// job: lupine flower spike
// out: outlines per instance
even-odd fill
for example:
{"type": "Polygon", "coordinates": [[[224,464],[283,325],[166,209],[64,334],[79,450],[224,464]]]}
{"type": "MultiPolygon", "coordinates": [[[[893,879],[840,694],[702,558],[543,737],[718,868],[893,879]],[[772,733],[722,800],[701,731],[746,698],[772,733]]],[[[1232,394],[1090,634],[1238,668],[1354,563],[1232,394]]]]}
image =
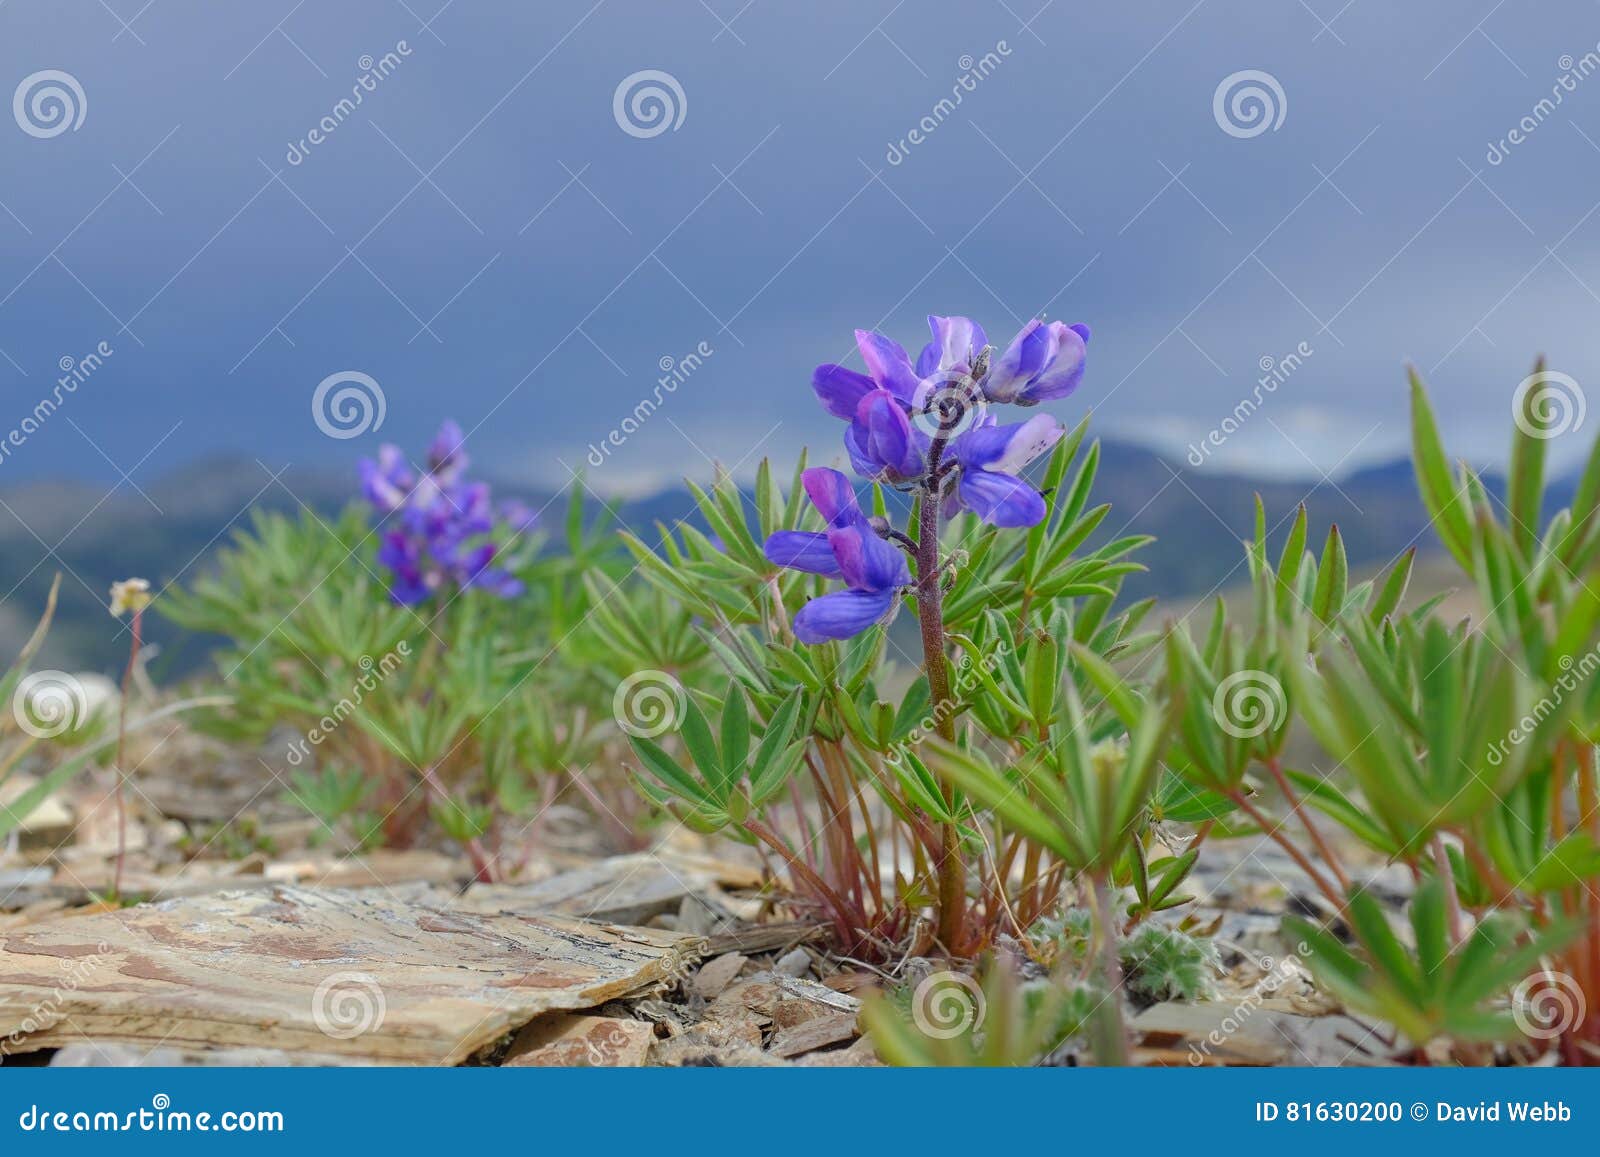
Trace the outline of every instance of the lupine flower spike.
{"type": "Polygon", "coordinates": [[[490,536],[500,528],[515,536],[533,528],[536,515],[519,501],[492,506],[488,484],[468,482],[464,476],[469,460],[463,448],[463,434],[458,424],[446,421],[428,448],[426,470],[415,473],[398,447],[385,443],[375,459],[364,459],[360,466],[363,495],[381,516],[396,516],[384,533],[378,559],[392,573],[391,596],[398,605],[414,605],[447,588],[481,588],[505,599],[522,594],[524,584],[503,567],[492,566],[502,547],[490,536]]]}

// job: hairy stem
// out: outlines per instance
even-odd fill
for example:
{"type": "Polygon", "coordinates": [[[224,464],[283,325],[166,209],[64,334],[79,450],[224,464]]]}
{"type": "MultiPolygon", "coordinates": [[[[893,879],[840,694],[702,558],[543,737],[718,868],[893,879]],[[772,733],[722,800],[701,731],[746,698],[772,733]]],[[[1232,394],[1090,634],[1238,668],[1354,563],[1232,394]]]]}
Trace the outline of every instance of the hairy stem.
{"type": "Polygon", "coordinates": [[[1123,1005],[1123,977],[1120,961],[1119,932],[1112,886],[1105,875],[1097,875],[1092,882],[1096,930],[1108,1010],[1106,1030],[1102,1033],[1100,1062],[1109,1066],[1128,1066],[1129,1052],[1123,1005]]]}
{"type": "MultiPolygon", "coordinates": [[[[945,445],[945,434],[934,437],[929,451],[927,474],[919,509],[916,588],[924,663],[938,734],[945,740],[954,740],[953,716],[946,706],[950,701],[949,674],[946,660],[939,559],[939,529],[940,485],[936,480],[945,445]]],[[[955,953],[961,952],[964,930],[965,868],[962,859],[957,826],[951,822],[941,825],[941,843],[938,866],[939,888],[938,936],[946,950],[955,953]]],[[[953,807],[954,791],[946,784],[942,789],[946,804],[953,807]]]]}

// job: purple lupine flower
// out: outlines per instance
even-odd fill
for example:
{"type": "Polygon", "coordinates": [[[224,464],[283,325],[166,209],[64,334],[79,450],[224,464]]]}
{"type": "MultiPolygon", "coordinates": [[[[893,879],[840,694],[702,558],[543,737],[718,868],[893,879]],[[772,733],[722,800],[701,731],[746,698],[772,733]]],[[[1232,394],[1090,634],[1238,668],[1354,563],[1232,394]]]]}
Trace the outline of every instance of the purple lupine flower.
{"type": "Polygon", "coordinates": [[[482,589],[505,599],[522,594],[524,586],[510,571],[493,565],[500,548],[491,538],[498,525],[507,526],[515,536],[531,528],[535,520],[534,512],[520,502],[505,503],[496,512],[488,484],[468,482],[463,475],[468,464],[460,426],[447,420],[427,449],[427,469],[418,475],[396,445],[381,445],[377,458],[361,461],[360,468],[363,495],[381,516],[393,516],[395,522],[384,530],[377,560],[392,572],[390,598],[402,605],[414,605],[449,587],[482,589]]]}
{"type": "Polygon", "coordinates": [[[1001,528],[1024,528],[1034,526],[1044,518],[1046,509],[1042,495],[1018,475],[1022,469],[1057,443],[1065,431],[1054,417],[1042,413],[1020,424],[998,425],[991,416],[953,439],[951,453],[961,468],[957,486],[947,498],[947,511],[970,509],[983,520],[1001,528]]]}
{"type": "Polygon", "coordinates": [[[828,523],[825,532],[777,531],[763,544],[767,558],[776,565],[844,580],[850,589],[828,593],[812,600],[795,615],[793,626],[797,640],[809,644],[853,637],[889,617],[897,605],[900,590],[912,583],[907,561],[899,549],[879,535],[861,510],[847,476],[830,468],[810,468],[801,477],[810,500],[828,523]]]}
{"type": "Polygon", "coordinates": [[[874,389],[862,398],[845,437],[845,444],[855,469],[866,479],[893,484],[919,479],[926,468],[926,456],[930,441],[928,435],[912,424],[905,410],[888,390],[874,389]]]}
{"type": "Polygon", "coordinates": [[[1034,320],[1030,321],[991,366],[982,383],[983,392],[988,401],[1027,406],[1066,397],[1076,389],[1084,374],[1087,342],[1091,333],[1087,325],[1034,320]]]}
{"type": "Polygon", "coordinates": [[[987,345],[986,334],[979,324],[969,318],[929,315],[928,320],[934,338],[921,351],[916,364],[917,373],[922,380],[937,376],[965,375],[969,373],[979,354],[987,345]]]}

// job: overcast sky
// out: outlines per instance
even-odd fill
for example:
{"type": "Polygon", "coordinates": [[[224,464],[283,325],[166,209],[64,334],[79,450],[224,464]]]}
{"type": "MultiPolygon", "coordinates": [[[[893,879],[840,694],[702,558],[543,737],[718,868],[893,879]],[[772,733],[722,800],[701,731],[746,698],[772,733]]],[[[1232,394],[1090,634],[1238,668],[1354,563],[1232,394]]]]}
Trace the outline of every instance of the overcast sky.
{"type": "MultiPolygon", "coordinates": [[[[1316,476],[1392,456],[1405,448],[1403,363],[1413,360],[1434,383],[1451,447],[1484,460],[1502,453],[1512,393],[1540,350],[1579,386],[1600,378],[1600,74],[1600,7],[1588,0],[1513,4],[1491,0],[1218,0],[1093,4],[1054,0],[539,0],[363,0],[219,4],[188,0],[8,0],[0,8],[0,95],[18,93],[0,141],[0,440],[55,389],[63,360],[112,350],[46,422],[0,456],[0,482],[57,475],[140,481],[216,452],[301,464],[347,462],[385,439],[418,446],[447,415],[466,426],[476,457],[497,473],[560,485],[657,387],[664,363],[711,350],[590,476],[598,487],[624,491],[813,444],[835,454],[839,430],[810,397],[810,367],[850,355],[854,327],[881,327],[915,349],[929,312],[973,314],[999,343],[1034,314],[1093,326],[1088,377],[1061,417],[1092,406],[1100,431],[1185,454],[1256,391],[1263,365],[1309,350],[1202,467],[1316,476]],[[384,398],[383,426],[348,439],[325,435],[311,408],[320,382],[342,373],[365,374],[384,398]],[[664,124],[618,86],[644,71],[672,107],[664,124]],[[29,98],[51,86],[67,95],[69,127],[29,98]]],[[[1555,447],[1570,459],[1600,415],[1555,447]]]]}

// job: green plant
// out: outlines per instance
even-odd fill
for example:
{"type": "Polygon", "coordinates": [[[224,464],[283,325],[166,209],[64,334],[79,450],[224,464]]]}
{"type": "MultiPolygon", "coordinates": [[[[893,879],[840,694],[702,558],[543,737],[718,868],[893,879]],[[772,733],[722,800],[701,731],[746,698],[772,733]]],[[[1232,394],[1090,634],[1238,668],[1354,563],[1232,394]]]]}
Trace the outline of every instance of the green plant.
{"type": "Polygon", "coordinates": [[[1061,976],[1023,981],[1009,966],[992,960],[981,971],[981,980],[963,972],[936,972],[915,985],[899,986],[887,994],[874,995],[862,1009],[861,1019],[880,1058],[887,1064],[904,1067],[1009,1067],[1038,1065],[1076,1036],[1092,1032],[1097,1010],[1104,1002],[1103,991],[1061,976]]]}
{"type": "MultiPolygon", "coordinates": [[[[636,597],[598,586],[620,563],[604,546],[603,527],[586,528],[576,493],[568,510],[566,553],[538,555],[531,540],[502,563],[523,591],[515,600],[470,586],[413,606],[393,601],[377,569],[380,533],[356,507],[330,523],[307,510],[297,517],[256,513],[207,575],[156,604],[166,616],[187,629],[230,639],[216,659],[232,703],[201,721],[211,734],[258,746],[290,733],[279,754],[292,773],[287,795],[322,821],[323,835],[351,846],[412,845],[435,829],[466,847],[483,879],[514,873],[525,852],[527,828],[557,793],[572,789],[589,801],[603,824],[632,814],[606,783],[613,685],[604,672],[587,664],[596,631],[642,613],[636,597]]],[[[664,615],[658,637],[672,638],[672,617],[664,615]]]]}

